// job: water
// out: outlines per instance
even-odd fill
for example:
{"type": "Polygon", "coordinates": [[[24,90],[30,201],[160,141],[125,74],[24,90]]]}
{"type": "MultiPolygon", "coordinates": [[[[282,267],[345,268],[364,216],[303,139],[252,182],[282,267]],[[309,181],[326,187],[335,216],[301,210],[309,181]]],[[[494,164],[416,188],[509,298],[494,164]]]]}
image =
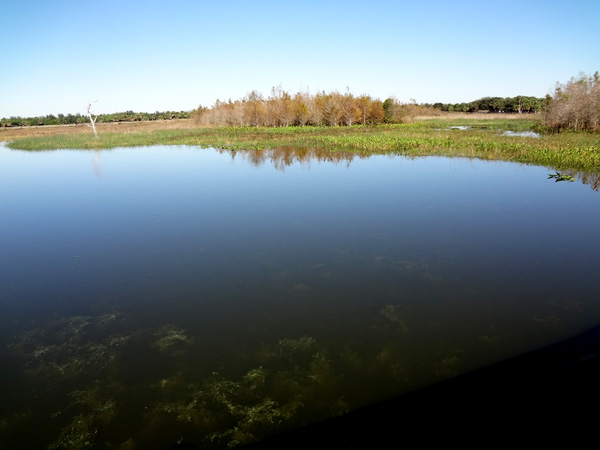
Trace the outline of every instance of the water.
{"type": "Polygon", "coordinates": [[[0,353],[3,380],[0,389],[0,448],[94,448],[105,443],[115,448],[167,448],[181,439],[217,449],[257,439],[267,434],[345,412],[568,337],[598,323],[600,317],[597,230],[600,196],[586,185],[548,180],[549,169],[504,163],[442,158],[360,157],[311,151],[230,152],[188,147],[153,147],[99,151],[21,152],[0,148],[0,353]]]}
{"type": "Polygon", "coordinates": [[[540,137],[540,134],[532,131],[519,131],[521,132],[508,130],[501,133],[502,136],[526,137],[531,137],[536,138],[540,137]]]}
{"type": "MultiPolygon", "coordinates": [[[[500,133],[501,136],[524,137],[539,138],[540,134],[536,132],[532,131],[519,131],[505,130],[500,133]]],[[[448,128],[451,130],[461,130],[461,131],[473,129],[473,126],[452,126],[448,128]]],[[[475,128],[479,130],[496,131],[500,130],[494,130],[486,126],[479,126],[475,128]]]]}

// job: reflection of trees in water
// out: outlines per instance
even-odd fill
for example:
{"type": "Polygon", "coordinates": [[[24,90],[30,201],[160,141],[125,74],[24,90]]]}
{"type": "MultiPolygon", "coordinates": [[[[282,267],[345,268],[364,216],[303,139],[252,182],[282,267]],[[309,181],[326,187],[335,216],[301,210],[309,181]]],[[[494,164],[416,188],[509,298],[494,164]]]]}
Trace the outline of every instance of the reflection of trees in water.
{"type": "Polygon", "coordinates": [[[594,174],[580,173],[579,176],[582,181],[583,184],[587,184],[591,185],[591,186],[594,191],[598,191],[600,187],[600,174],[594,174]]]}
{"type": "MultiPolygon", "coordinates": [[[[273,149],[257,150],[234,150],[218,149],[219,153],[229,153],[232,159],[241,158],[256,167],[263,165],[270,162],[278,170],[285,171],[285,168],[295,164],[300,164],[310,169],[311,162],[316,161],[337,164],[344,162],[348,168],[355,158],[366,159],[371,155],[362,155],[357,153],[332,151],[321,148],[295,147],[278,147],[273,149]]],[[[579,172],[572,170],[565,170],[563,173],[573,176],[584,184],[589,185],[595,191],[600,190],[600,174],[594,173],[579,172]]]]}
{"type": "Polygon", "coordinates": [[[219,150],[220,153],[229,153],[233,159],[240,157],[257,167],[269,162],[273,164],[276,169],[282,171],[293,164],[300,164],[309,168],[312,161],[327,162],[336,164],[343,162],[348,167],[355,158],[359,158],[363,159],[369,157],[358,154],[349,152],[334,152],[320,148],[294,147],[279,147],[273,149],[240,151],[226,150],[219,150]]]}
{"type": "Polygon", "coordinates": [[[572,170],[567,170],[563,172],[579,180],[585,185],[590,185],[593,191],[598,191],[600,187],[600,174],[596,173],[579,172],[572,170]]]}

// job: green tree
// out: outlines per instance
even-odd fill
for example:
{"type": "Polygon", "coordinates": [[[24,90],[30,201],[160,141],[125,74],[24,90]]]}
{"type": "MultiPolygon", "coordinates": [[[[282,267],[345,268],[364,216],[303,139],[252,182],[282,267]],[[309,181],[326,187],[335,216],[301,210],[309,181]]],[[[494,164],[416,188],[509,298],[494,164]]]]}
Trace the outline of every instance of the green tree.
{"type": "Polygon", "coordinates": [[[382,107],[383,107],[384,114],[383,121],[387,123],[391,123],[393,121],[395,100],[392,98],[387,98],[383,103],[382,107]]]}

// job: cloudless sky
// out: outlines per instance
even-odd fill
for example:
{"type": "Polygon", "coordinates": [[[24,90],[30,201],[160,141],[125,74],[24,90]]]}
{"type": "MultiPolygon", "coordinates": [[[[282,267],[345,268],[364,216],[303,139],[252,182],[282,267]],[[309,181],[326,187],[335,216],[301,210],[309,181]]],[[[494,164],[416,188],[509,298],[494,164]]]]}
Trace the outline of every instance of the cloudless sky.
{"type": "Polygon", "coordinates": [[[546,96],[557,82],[565,82],[582,71],[589,75],[600,69],[600,0],[524,0],[318,1],[164,0],[160,1],[70,0],[0,0],[0,117],[83,113],[87,104],[96,100],[94,112],[189,110],[214,104],[215,100],[241,99],[253,89],[268,96],[273,86],[281,85],[287,92],[350,91],[356,95],[365,93],[382,100],[393,95],[400,101],[459,103],[487,96],[511,97],[518,95],[546,96]]]}

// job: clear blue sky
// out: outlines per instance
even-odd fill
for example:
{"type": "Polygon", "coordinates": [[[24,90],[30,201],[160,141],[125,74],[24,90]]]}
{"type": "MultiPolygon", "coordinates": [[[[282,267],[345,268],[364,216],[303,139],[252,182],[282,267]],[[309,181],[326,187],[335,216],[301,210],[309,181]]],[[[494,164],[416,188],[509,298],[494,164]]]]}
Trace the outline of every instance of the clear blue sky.
{"type": "Polygon", "coordinates": [[[142,1],[0,0],[0,117],[84,112],[88,102],[96,100],[95,112],[185,110],[212,105],[216,100],[239,99],[254,89],[268,96],[272,86],[280,85],[293,94],[300,90],[345,92],[347,87],[356,95],[366,93],[383,100],[392,95],[402,101],[462,103],[486,96],[546,95],[557,81],[564,82],[583,71],[589,75],[600,69],[600,0],[555,1],[551,0],[395,1],[236,1],[148,0],[142,1]]]}

